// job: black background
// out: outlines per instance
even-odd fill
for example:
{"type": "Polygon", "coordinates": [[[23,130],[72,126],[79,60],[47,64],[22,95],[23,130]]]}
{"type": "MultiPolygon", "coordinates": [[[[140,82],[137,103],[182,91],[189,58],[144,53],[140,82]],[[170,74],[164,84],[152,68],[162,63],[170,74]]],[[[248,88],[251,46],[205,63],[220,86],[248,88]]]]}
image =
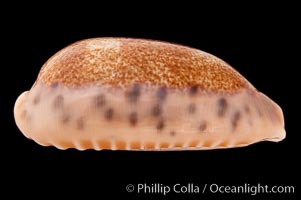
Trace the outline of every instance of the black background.
{"type": "MultiPolygon", "coordinates": [[[[180,5],[177,9],[170,5],[166,7],[146,4],[133,6],[117,4],[96,6],[92,4],[76,9],[69,5],[64,7],[58,4],[52,5],[44,3],[46,5],[9,5],[10,14],[1,16],[4,51],[1,56],[5,64],[1,68],[1,82],[2,87],[0,123],[1,133],[1,147],[3,174],[4,190],[14,188],[12,196],[20,194],[32,197],[74,197],[85,194],[85,199],[102,199],[108,194],[113,196],[121,194],[125,198],[143,198],[152,196],[126,192],[125,186],[130,183],[160,183],[170,185],[177,183],[193,183],[198,184],[213,183],[233,185],[245,184],[294,185],[296,193],[298,193],[298,178],[300,166],[297,162],[300,157],[298,151],[298,117],[294,117],[300,108],[292,101],[297,98],[295,94],[300,86],[295,70],[301,64],[296,61],[298,50],[295,50],[299,42],[296,38],[297,17],[292,6],[280,5],[257,6],[243,5],[229,9],[220,4],[208,6],[192,5],[188,6],[180,5]],[[243,148],[206,151],[153,152],[97,151],[59,150],[53,147],[43,147],[25,138],[15,125],[13,115],[14,102],[20,93],[31,88],[41,67],[46,60],[60,49],[76,41],[87,38],[105,36],[132,37],[162,40],[198,48],[221,58],[232,65],[258,89],[267,95],[282,107],[285,118],[287,138],[279,143],[263,142],[243,148]],[[44,195],[39,195],[37,191],[44,195]]],[[[214,197],[222,199],[224,195],[194,194],[176,195],[176,198],[203,199],[214,197]]],[[[295,198],[298,194],[277,194],[268,197],[284,199],[295,198]]],[[[152,197],[162,199],[163,195],[155,195],[152,197]]],[[[253,198],[259,199],[267,196],[259,195],[253,198]]],[[[237,197],[242,195],[226,195],[226,197],[237,197]]]]}

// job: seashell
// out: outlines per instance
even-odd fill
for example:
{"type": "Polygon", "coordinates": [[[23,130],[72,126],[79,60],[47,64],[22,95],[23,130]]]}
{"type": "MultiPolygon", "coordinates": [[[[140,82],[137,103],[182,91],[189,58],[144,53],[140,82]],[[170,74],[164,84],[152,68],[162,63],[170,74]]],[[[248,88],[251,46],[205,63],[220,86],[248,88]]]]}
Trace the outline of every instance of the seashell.
{"type": "Polygon", "coordinates": [[[100,150],[104,149],[119,150],[196,150],[239,147],[262,141],[279,141],[285,138],[284,121],[281,108],[269,98],[255,89],[250,83],[228,64],[215,56],[199,50],[183,46],[163,42],[139,39],[119,38],[95,38],[77,42],[66,47],[50,58],[43,66],[33,87],[19,96],[15,104],[14,113],[16,124],[25,136],[44,146],[52,145],[60,149],[75,148],[80,150],[91,149],[100,150]]]}

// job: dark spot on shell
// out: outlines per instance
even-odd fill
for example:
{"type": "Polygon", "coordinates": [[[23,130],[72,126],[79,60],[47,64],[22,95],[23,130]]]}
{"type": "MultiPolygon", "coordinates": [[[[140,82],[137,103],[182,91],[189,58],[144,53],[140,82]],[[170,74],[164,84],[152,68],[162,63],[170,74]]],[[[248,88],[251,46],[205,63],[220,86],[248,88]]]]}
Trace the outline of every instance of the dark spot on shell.
{"type": "Polygon", "coordinates": [[[57,95],[53,102],[53,106],[55,109],[59,109],[63,107],[64,103],[64,97],[62,95],[58,95],[58,97],[57,95]]]}
{"type": "Polygon", "coordinates": [[[105,112],[105,118],[110,121],[111,120],[112,120],[114,114],[114,110],[112,108],[108,108],[105,112]]]}
{"type": "Polygon", "coordinates": [[[61,120],[63,124],[67,124],[70,120],[70,115],[69,115],[65,113],[62,115],[62,116],[61,120]]]}
{"type": "Polygon", "coordinates": [[[225,98],[220,98],[219,100],[218,98],[217,105],[218,109],[217,113],[219,117],[223,117],[225,115],[228,105],[228,104],[225,98]]]}
{"type": "Polygon", "coordinates": [[[244,110],[246,114],[250,114],[251,111],[249,106],[247,105],[245,105],[244,108],[244,110]]]}
{"type": "Polygon", "coordinates": [[[130,113],[129,117],[129,121],[132,126],[135,126],[137,124],[138,118],[137,113],[135,112],[131,112],[133,113],[130,113]]]}
{"type": "Polygon", "coordinates": [[[35,96],[33,100],[33,105],[37,105],[40,101],[40,95],[39,94],[35,96]]]}
{"type": "Polygon", "coordinates": [[[198,90],[198,86],[197,85],[193,85],[195,86],[190,87],[189,92],[190,95],[192,96],[197,94],[198,90]]]}
{"type": "Polygon", "coordinates": [[[204,131],[207,129],[207,122],[206,121],[202,121],[199,126],[199,131],[203,132],[204,131]]]}
{"type": "Polygon", "coordinates": [[[99,94],[101,95],[97,95],[95,98],[95,105],[98,109],[99,108],[103,107],[106,103],[105,95],[103,94],[99,94]]]}
{"type": "Polygon", "coordinates": [[[170,131],[170,135],[173,136],[177,135],[176,134],[176,132],[174,131],[170,131]]]}
{"type": "Polygon", "coordinates": [[[188,111],[190,114],[194,114],[196,111],[196,105],[193,103],[192,103],[188,105],[188,111]]]}
{"type": "Polygon", "coordinates": [[[162,113],[162,108],[160,104],[158,104],[154,105],[154,107],[152,109],[152,115],[155,117],[157,117],[161,115],[162,113]]]}
{"type": "Polygon", "coordinates": [[[76,124],[76,128],[79,130],[83,130],[84,128],[84,119],[85,118],[81,117],[77,119],[76,124]]]}
{"type": "Polygon", "coordinates": [[[235,130],[241,117],[241,115],[239,111],[236,111],[233,115],[231,121],[231,125],[232,123],[233,130],[235,130]]]}
{"type": "Polygon", "coordinates": [[[128,98],[131,103],[135,103],[137,102],[140,95],[140,86],[138,84],[134,84],[130,91],[129,91],[127,95],[128,95],[128,98]]]}
{"type": "Polygon", "coordinates": [[[164,120],[162,119],[160,120],[159,120],[157,124],[156,129],[160,131],[164,129],[165,123],[164,125],[164,120]]]}
{"type": "Polygon", "coordinates": [[[166,99],[167,95],[167,91],[166,87],[162,87],[157,90],[157,94],[156,95],[158,100],[160,101],[164,101],[166,99]]]}
{"type": "Polygon", "coordinates": [[[51,84],[51,88],[54,89],[56,89],[58,86],[59,85],[58,82],[55,82],[51,84]]]}

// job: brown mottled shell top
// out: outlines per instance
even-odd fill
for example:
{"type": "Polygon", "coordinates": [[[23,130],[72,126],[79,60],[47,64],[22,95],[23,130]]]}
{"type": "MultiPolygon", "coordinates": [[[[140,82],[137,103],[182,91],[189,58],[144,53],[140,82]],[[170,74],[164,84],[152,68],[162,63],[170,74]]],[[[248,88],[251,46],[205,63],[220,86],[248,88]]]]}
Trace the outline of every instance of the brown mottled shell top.
{"type": "Polygon", "coordinates": [[[157,41],[136,39],[114,38],[97,38],[77,42],[61,50],[45,63],[39,75],[38,79],[46,83],[62,83],[67,86],[74,87],[87,83],[96,83],[123,86],[139,83],[178,88],[197,86],[205,90],[212,91],[222,91],[233,92],[251,85],[231,67],[221,59],[199,50],[183,46],[157,41]]]}

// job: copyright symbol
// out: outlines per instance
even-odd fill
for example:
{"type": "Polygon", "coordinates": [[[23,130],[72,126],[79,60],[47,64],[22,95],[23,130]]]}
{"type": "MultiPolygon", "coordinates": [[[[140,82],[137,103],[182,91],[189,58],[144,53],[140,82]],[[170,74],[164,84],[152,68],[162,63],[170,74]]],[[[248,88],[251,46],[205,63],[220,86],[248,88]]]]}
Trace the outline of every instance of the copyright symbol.
{"type": "Polygon", "coordinates": [[[130,193],[134,191],[134,185],[130,184],[129,183],[126,187],[126,191],[130,193]]]}

